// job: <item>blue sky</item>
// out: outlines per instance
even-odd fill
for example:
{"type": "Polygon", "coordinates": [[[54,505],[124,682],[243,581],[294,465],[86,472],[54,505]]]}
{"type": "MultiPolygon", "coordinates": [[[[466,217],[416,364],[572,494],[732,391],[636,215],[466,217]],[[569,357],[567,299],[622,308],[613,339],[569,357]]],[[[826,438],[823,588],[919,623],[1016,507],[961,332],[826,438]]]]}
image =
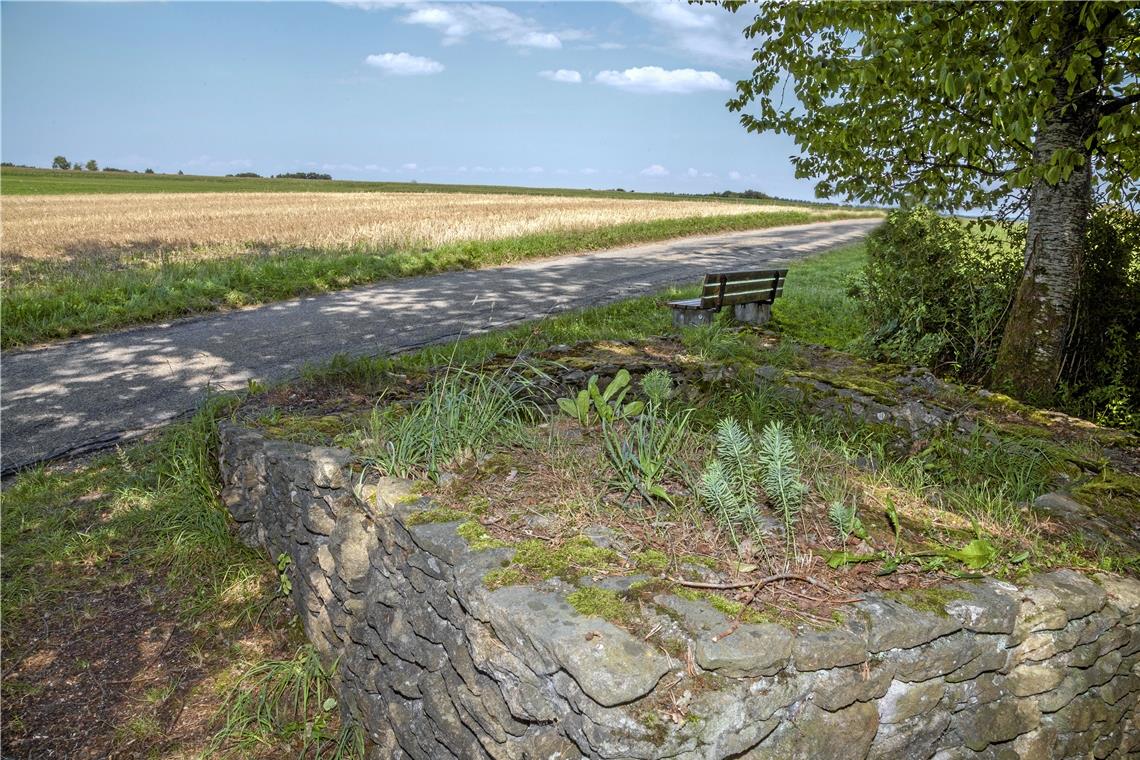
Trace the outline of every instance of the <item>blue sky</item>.
{"type": "Polygon", "coordinates": [[[340,178],[659,190],[686,192],[752,188],[783,197],[812,198],[812,183],[795,179],[788,158],[796,148],[787,136],[747,134],[724,105],[736,81],[748,74],[751,45],[740,34],[749,16],[679,3],[413,3],[393,2],[265,3],[36,3],[2,2],[2,126],[0,150],[5,161],[46,166],[54,155],[124,168],[193,173],[322,171],[340,178]]]}

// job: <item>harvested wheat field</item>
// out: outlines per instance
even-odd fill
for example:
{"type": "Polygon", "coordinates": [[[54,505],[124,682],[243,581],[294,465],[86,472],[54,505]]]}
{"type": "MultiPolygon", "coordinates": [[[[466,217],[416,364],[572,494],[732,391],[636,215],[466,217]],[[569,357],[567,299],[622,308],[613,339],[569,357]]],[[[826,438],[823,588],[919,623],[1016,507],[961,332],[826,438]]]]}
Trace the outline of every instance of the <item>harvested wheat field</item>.
{"type": "Polygon", "coordinates": [[[805,208],[710,201],[624,200],[597,198],[493,194],[411,193],[179,193],[8,197],[3,202],[3,235],[5,254],[18,259],[66,259],[102,255],[139,257],[151,252],[179,252],[190,258],[226,257],[284,246],[327,248],[399,248],[434,246],[464,240],[483,240],[658,220],[809,210],[805,208]]]}

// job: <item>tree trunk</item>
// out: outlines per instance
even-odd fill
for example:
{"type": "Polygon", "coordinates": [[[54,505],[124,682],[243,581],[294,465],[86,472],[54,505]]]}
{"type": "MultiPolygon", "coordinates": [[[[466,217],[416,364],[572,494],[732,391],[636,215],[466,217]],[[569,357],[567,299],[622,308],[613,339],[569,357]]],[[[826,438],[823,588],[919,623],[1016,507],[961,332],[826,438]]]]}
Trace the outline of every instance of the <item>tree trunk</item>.
{"type": "MultiPolygon", "coordinates": [[[[1092,207],[1091,188],[1091,151],[1084,143],[1094,129],[1098,118],[1096,101],[1089,94],[1072,101],[1069,96],[1064,78],[1059,75],[1067,61],[1061,60],[1054,94],[1062,105],[1044,118],[1036,134],[1033,160],[1037,166],[1046,166],[1057,150],[1072,150],[1082,155],[1085,161],[1066,179],[1053,186],[1039,178],[1031,189],[1024,268],[991,376],[993,386],[1031,403],[1046,404],[1053,400],[1064,363],[1066,346],[1080,285],[1087,230],[1092,207]]],[[[1073,39],[1065,39],[1061,49],[1071,48],[1073,39]]],[[[1079,35],[1079,24],[1073,24],[1069,31],[1079,35]]]]}

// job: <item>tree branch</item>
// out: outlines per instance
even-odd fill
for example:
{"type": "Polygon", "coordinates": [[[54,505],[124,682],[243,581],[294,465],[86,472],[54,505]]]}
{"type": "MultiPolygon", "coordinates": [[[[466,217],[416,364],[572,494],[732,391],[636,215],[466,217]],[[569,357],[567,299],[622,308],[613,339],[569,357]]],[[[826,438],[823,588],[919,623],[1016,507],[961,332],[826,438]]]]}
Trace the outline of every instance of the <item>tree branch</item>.
{"type": "Polygon", "coordinates": [[[1100,108],[1100,114],[1102,117],[1115,113],[1136,103],[1140,103],[1140,93],[1136,93],[1126,97],[1117,98],[1108,102],[1100,108]]]}

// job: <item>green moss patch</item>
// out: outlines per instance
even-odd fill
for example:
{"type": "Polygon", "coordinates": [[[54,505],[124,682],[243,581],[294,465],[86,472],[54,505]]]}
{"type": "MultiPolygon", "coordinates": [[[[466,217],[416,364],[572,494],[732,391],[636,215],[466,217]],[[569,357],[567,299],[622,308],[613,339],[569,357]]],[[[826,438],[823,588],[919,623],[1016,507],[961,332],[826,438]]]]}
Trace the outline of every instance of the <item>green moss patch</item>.
{"type": "Polygon", "coordinates": [[[965,592],[942,588],[931,588],[896,592],[888,592],[882,595],[887,598],[898,602],[916,610],[933,613],[941,617],[949,617],[944,607],[952,601],[969,599],[970,595],[965,592]]]}
{"type": "Polygon", "coordinates": [[[639,570],[657,573],[663,572],[669,566],[669,559],[667,555],[660,551],[655,549],[652,549],[641,552],[636,552],[631,555],[631,559],[639,570]]]}
{"type": "Polygon", "coordinates": [[[483,551],[508,546],[506,542],[491,536],[483,525],[473,520],[469,520],[460,525],[456,530],[457,534],[466,540],[470,547],[476,551],[483,551]]]}
{"type": "Polygon", "coordinates": [[[690,601],[704,601],[727,617],[740,620],[744,622],[757,624],[778,622],[768,614],[750,608],[746,609],[742,603],[714,593],[706,592],[678,586],[672,589],[672,593],[677,596],[690,601]]]}
{"type": "Polygon", "coordinates": [[[1140,519],[1140,477],[1106,469],[1090,480],[1073,489],[1072,494],[1076,500],[1091,507],[1095,511],[1111,517],[1134,520],[1140,519]]]}
{"type": "Polygon", "coordinates": [[[598,547],[587,536],[578,536],[568,540],[558,547],[553,549],[547,542],[536,540],[526,540],[515,545],[516,551],[512,564],[536,579],[559,577],[569,581],[575,581],[580,576],[599,572],[620,562],[620,556],[612,550],[598,547]]]}
{"type": "Polygon", "coordinates": [[[618,624],[627,624],[636,617],[636,609],[613,591],[594,587],[582,587],[567,596],[567,602],[579,613],[588,616],[596,616],[618,624]]]}

